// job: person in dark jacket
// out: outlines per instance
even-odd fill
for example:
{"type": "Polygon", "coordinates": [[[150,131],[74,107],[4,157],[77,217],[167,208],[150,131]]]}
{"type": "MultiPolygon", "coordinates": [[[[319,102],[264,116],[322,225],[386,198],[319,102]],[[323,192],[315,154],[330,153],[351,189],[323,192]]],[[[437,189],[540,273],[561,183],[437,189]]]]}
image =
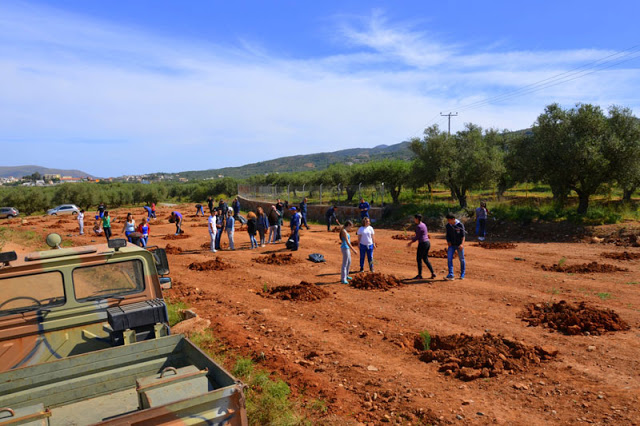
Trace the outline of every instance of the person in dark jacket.
{"type": "Polygon", "coordinates": [[[268,215],[269,231],[267,240],[267,244],[271,244],[276,242],[276,238],[278,233],[280,214],[274,205],[272,205],[268,215]]]}
{"type": "Polygon", "coordinates": [[[256,240],[257,224],[257,217],[255,213],[251,211],[247,215],[247,231],[249,235],[251,244],[251,249],[257,248],[258,244],[256,240]]]}
{"type": "Polygon", "coordinates": [[[447,220],[446,231],[446,238],[448,246],[447,256],[448,264],[448,274],[446,277],[447,280],[454,280],[453,257],[455,252],[457,252],[459,257],[461,270],[460,279],[464,279],[465,277],[466,265],[464,255],[464,245],[466,232],[463,224],[458,220],[455,217],[451,212],[446,215],[447,220]]]}
{"type": "Polygon", "coordinates": [[[408,244],[409,248],[414,242],[418,242],[417,256],[418,275],[412,279],[422,279],[422,261],[426,264],[431,273],[431,279],[435,279],[436,275],[432,266],[429,260],[428,255],[430,248],[430,243],[427,226],[422,221],[422,215],[416,214],[414,217],[414,221],[416,225],[415,235],[408,244]]]}
{"type": "Polygon", "coordinates": [[[338,207],[334,205],[326,211],[325,216],[327,224],[327,229],[330,233],[331,229],[331,223],[334,219],[338,226],[340,226],[340,222],[337,218],[336,213],[338,207]]]}
{"type": "Polygon", "coordinates": [[[234,213],[234,219],[237,220],[240,213],[240,203],[237,197],[233,200],[232,205],[232,206],[234,213]]]}
{"type": "Polygon", "coordinates": [[[228,206],[224,199],[221,198],[219,201],[218,208],[219,212],[221,212],[223,217],[225,218],[227,217],[228,207],[228,206]]]}
{"type": "Polygon", "coordinates": [[[216,217],[216,229],[217,231],[215,239],[215,250],[221,250],[221,239],[222,235],[225,225],[225,218],[223,215],[222,210],[218,208],[214,208],[214,212],[216,217]]]}
{"type": "Polygon", "coordinates": [[[299,206],[299,212],[301,216],[301,227],[305,226],[308,231],[309,227],[307,221],[307,198],[305,197],[302,201],[299,206]]]}
{"type": "Polygon", "coordinates": [[[264,212],[263,207],[257,207],[257,228],[260,238],[260,246],[265,248],[265,236],[269,228],[269,222],[267,216],[264,212]]]}
{"type": "Polygon", "coordinates": [[[276,237],[276,242],[280,242],[282,238],[281,232],[282,232],[283,221],[284,213],[284,205],[281,199],[278,198],[275,206],[277,211],[278,211],[279,215],[278,227],[276,237]]]}
{"type": "Polygon", "coordinates": [[[207,204],[211,215],[212,212],[213,214],[214,205],[213,200],[211,196],[209,196],[207,200],[207,204]]]}

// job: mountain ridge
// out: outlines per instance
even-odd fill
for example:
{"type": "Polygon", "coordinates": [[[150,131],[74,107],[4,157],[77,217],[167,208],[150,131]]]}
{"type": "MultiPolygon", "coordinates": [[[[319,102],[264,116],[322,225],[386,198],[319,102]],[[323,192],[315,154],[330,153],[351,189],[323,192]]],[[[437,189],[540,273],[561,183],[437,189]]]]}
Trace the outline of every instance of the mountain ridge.
{"type": "Polygon", "coordinates": [[[0,177],[6,178],[9,177],[19,178],[30,175],[37,172],[43,175],[48,174],[59,174],[62,176],[70,176],[75,178],[84,177],[89,177],[93,178],[94,176],[84,171],[73,169],[64,169],[50,168],[34,165],[21,165],[19,166],[0,166],[0,177]]]}

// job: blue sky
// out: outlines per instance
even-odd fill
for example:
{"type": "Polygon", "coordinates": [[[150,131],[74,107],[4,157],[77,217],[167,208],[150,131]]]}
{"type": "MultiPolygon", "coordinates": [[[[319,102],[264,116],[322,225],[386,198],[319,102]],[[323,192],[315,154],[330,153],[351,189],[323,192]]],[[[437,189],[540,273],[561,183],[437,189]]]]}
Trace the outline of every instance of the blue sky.
{"type": "Polygon", "coordinates": [[[640,2],[634,1],[485,1],[430,2],[422,1],[142,1],[0,1],[0,142],[3,154],[0,165],[36,164],[48,167],[80,169],[102,177],[162,171],[173,172],[233,166],[284,156],[397,143],[419,135],[426,126],[436,123],[447,128],[439,112],[460,112],[452,121],[452,132],[470,121],[483,127],[514,130],[530,126],[548,103],[557,102],[568,107],[578,102],[631,107],[637,116],[640,108],[640,35],[637,24],[640,2]]]}

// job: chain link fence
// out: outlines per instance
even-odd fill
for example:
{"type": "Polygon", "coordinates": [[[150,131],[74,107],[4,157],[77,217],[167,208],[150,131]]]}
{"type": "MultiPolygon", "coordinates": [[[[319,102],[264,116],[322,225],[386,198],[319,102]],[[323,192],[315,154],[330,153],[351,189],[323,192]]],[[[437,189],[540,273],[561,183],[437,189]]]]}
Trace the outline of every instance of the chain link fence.
{"type": "Polygon", "coordinates": [[[264,186],[240,184],[238,187],[238,195],[244,198],[258,201],[275,202],[278,198],[293,206],[298,203],[306,196],[308,204],[329,205],[333,204],[338,205],[351,205],[358,202],[361,197],[370,203],[372,207],[380,207],[392,201],[390,195],[385,192],[384,184],[375,185],[307,185],[299,186],[289,185],[285,186],[281,185],[268,185],[264,186]]]}

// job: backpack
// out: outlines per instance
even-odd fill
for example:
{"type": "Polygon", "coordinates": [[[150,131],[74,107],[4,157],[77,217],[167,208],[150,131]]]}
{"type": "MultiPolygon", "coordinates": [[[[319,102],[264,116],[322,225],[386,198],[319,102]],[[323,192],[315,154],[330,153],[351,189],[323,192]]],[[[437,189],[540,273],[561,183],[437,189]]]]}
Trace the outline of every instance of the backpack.
{"type": "Polygon", "coordinates": [[[308,256],[309,260],[315,263],[318,263],[325,262],[325,260],[322,254],[314,253],[313,253],[308,256]]]}
{"type": "Polygon", "coordinates": [[[293,249],[295,246],[295,240],[294,242],[293,238],[289,238],[286,243],[285,245],[287,249],[293,249]]]}

